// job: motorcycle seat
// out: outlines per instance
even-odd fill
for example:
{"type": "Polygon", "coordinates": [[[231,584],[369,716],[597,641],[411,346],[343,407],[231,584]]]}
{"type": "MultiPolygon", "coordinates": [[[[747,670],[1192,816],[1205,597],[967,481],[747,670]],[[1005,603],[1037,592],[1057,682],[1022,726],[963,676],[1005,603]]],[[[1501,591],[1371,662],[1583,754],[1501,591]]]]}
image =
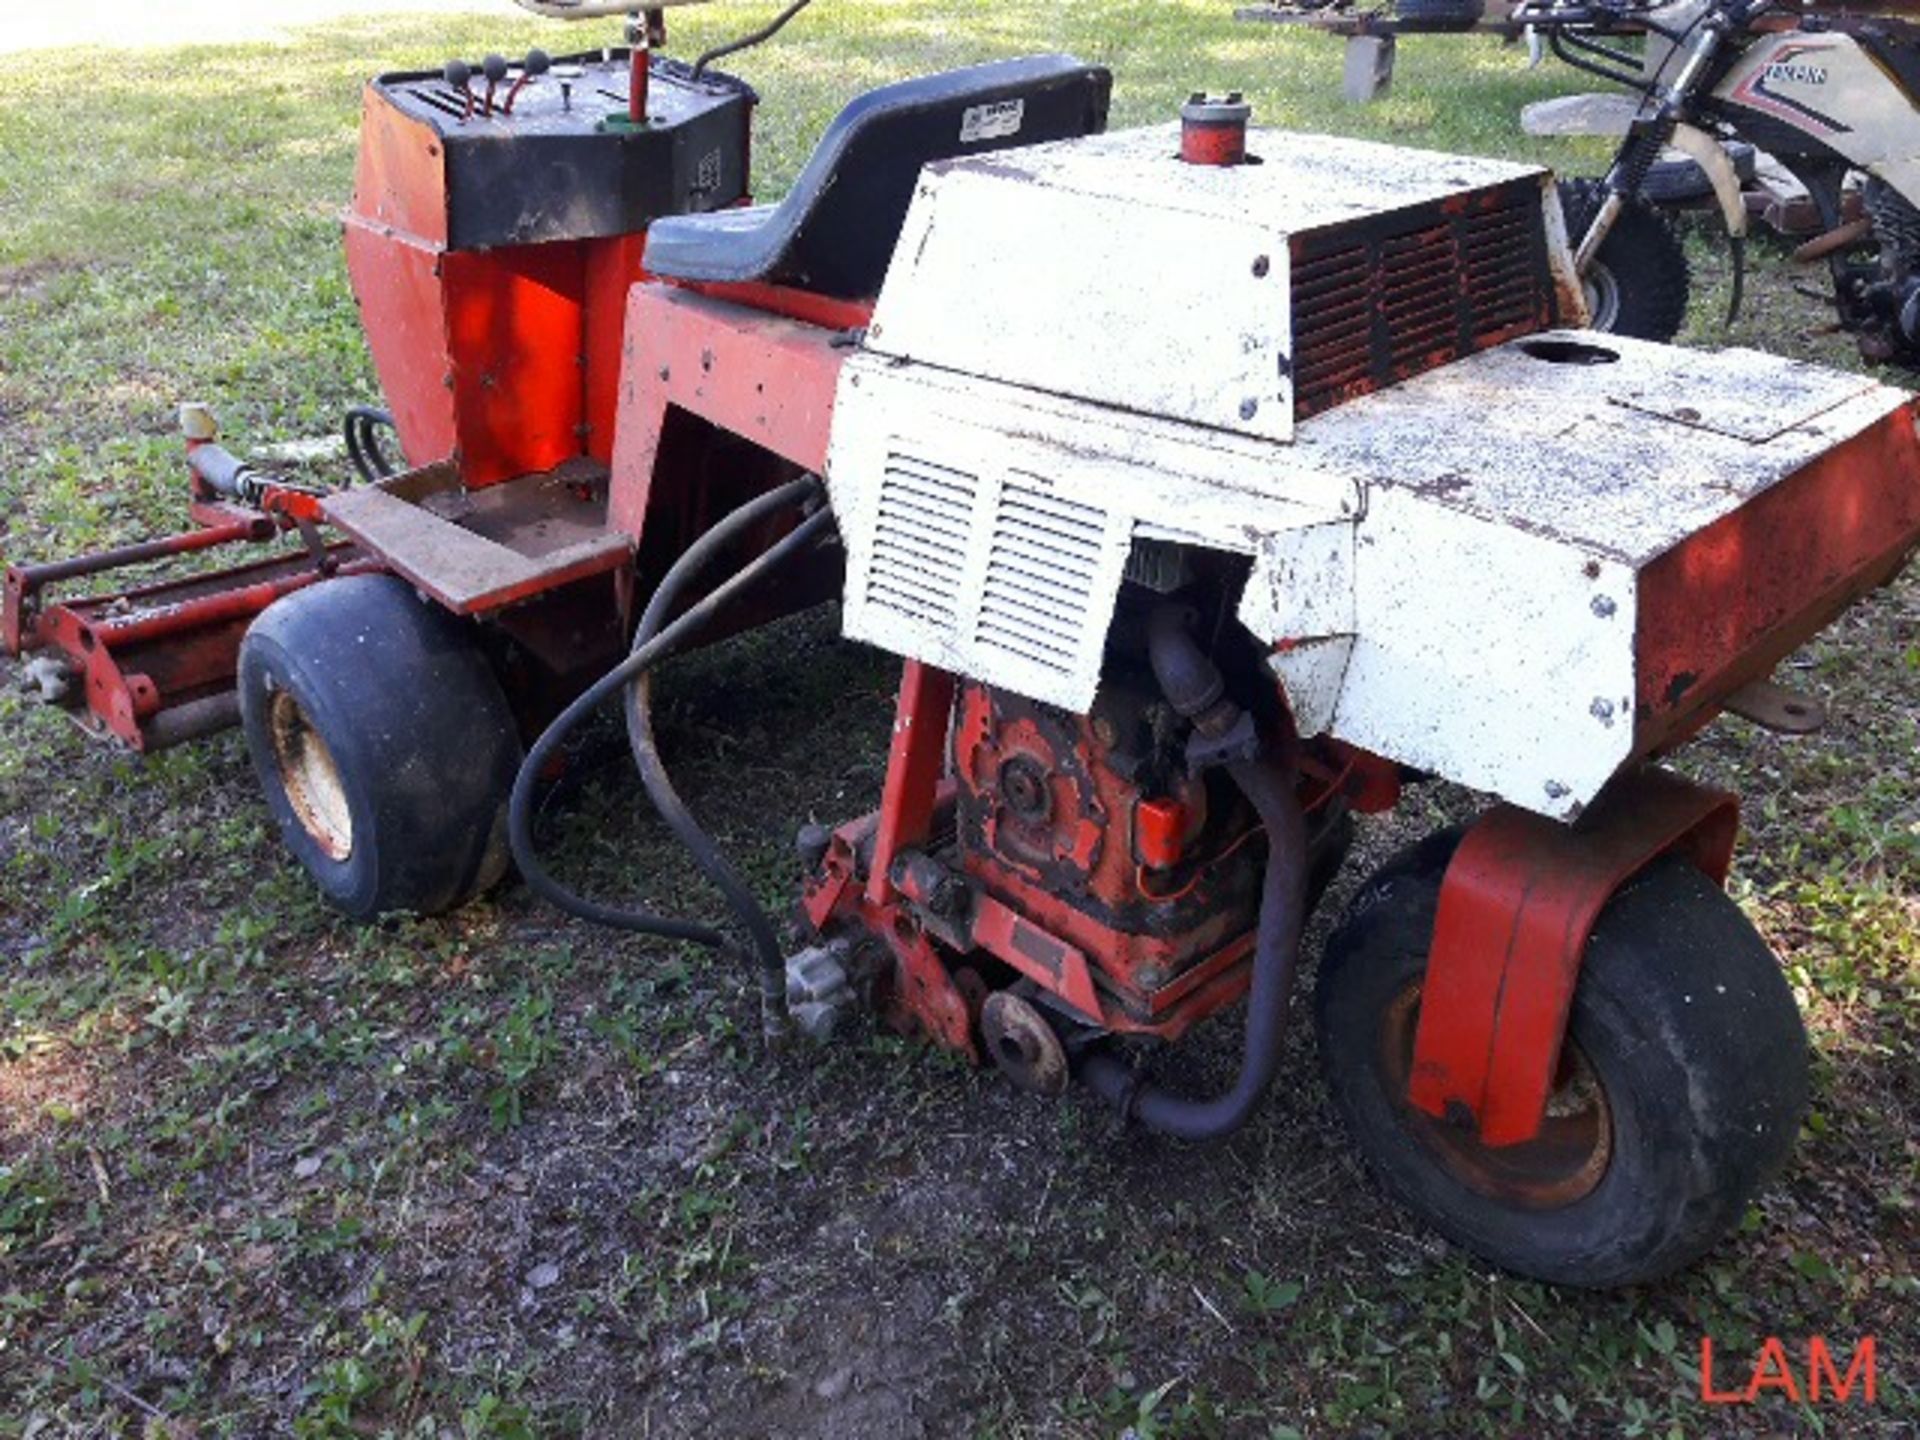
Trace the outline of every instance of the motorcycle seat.
{"type": "Polygon", "coordinates": [[[1098,133],[1106,128],[1111,72],[1058,53],[978,65],[880,87],[849,102],[827,129],[793,187],[780,203],[657,219],[649,228],[643,263],[652,274],[683,281],[781,284],[843,299],[876,294],[902,227],[921,167],[928,162],[1098,133]]]}

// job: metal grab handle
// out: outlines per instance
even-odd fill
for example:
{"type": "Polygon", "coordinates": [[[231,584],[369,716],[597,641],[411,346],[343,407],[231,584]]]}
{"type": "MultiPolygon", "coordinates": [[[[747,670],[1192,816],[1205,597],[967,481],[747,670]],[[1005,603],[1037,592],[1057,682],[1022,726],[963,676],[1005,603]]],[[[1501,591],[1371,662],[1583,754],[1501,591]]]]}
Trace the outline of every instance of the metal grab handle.
{"type": "Polygon", "coordinates": [[[513,0],[523,9],[546,18],[575,21],[636,14],[649,10],[692,4],[711,3],[711,0],[513,0]]]}

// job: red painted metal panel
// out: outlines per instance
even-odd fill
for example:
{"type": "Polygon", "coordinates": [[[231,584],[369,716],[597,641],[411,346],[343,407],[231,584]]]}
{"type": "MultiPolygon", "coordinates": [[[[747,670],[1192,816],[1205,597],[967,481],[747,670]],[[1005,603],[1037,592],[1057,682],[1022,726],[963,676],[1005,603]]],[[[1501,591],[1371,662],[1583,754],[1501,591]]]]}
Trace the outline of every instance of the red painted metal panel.
{"type": "Polygon", "coordinates": [[[456,457],[467,485],[477,488],[554,466],[584,452],[584,243],[513,247],[481,253],[443,251],[404,235],[375,231],[350,219],[346,233],[347,262],[373,358],[409,459],[418,465],[456,457]]]}
{"type": "Polygon", "coordinates": [[[455,404],[441,281],[441,249],[408,236],[373,229],[349,217],[344,238],[349,277],[361,310],[363,327],[387,403],[394,416],[403,451],[414,464],[425,464],[452,456],[457,444],[455,404]]]}
{"type": "Polygon", "coordinates": [[[1776,664],[1862,594],[1894,576],[1920,539],[1920,444],[1915,435],[1915,408],[1909,403],[1656,560],[1642,572],[1638,594],[1636,742],[1642,754],[1690,733],[1733,690],[1770,672],[1776,664]]]}
{"type": "Polygon", "coordinates": [[[708,420],[816,474],[824,469],[835,390],[846,352],[832,345],[835,332],[664,285],[645,283],[633,287],[626,309],[625,346],[612,464],[610,524],[638,538],[644,526],[669,408],[678,408],[708,420]]]}
{"type": "Polygon", "coordinates": [[[894,896],[890,873],[893,861],[902,849],[920,844],[928,834],[938,786],[944,770],[946,745],[954,692],[953,675],[911,659],[904,666],[881,805],[879,826],[867,888],[868,902],[882,905],[894,896]]]}
{"type": "Polygon", "coordinates": [[[1651,767],[1620,777],[1572,827],[1505,805],[1486,812],[1465,835],[1445,874],[1421,1001],[1409,1090],[1410,1102],[1433,1116],[1470,1115],[1487,1145],[1517,1144],[1537,1136],[1551,1089],[1586,943],[1601,909],[1624,881],[1662,853],[1678,852],[1723,884],[1730,864],[1738,814],[1736,798],[1651,767]]]}
{"type": "Polygon", "coordinates": [[[585,452],[597,460],[610,463],[613,450],[623,360],[628,291],[642,278],[641,256],[646,242],[643,233],[587,242],[584,249],[585,452]]]}
{"type": "Polygon", "coordinates": [[[971,937],[976,944],[1076,1008],[1088,1022],[1101,1023],[1103,1010],[1086,954],[1051,935],[1008,906],[989,895],[981,895],[977,901],[971,937]]]}
{"type": "Polygon", "coordinates": [[[561,243],[507,248],[481,253],[451,252],[442,258],[459,461],[466,485],[476,488],[553,467],[584,452],[584,244],[561,243]]]}
{"type": "Polygon", "coordinates": [[[438,137],[427,123],[405,116],[369,85],[364,89],[360,141],[351,214],[375,231],[397,232],[424,247],[442,247],[448,240],[448,198],[445,183],[445,163],[438,137]]]}
{"type": "Polygon", "coordinates": [[[839,331],[863,329],[870,323],[875,307],[875,301],[860,299],[841,299],[791,287],[754,282],[669,282],[682,284],[696,292],[743,305],[756,310],[839,331]]]}

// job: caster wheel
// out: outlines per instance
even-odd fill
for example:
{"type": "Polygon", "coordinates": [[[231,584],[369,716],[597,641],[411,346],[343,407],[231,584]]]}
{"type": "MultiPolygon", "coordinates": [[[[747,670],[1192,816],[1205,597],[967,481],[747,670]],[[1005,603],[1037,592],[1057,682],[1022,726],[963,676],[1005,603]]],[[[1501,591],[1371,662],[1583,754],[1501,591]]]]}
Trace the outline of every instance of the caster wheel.
{"type": "Polygon", "coordinates": [[[1472,1131],[1418,1111],[1404,1098],[1442,874],[1460,837],[1449,831],[1413,847],[1368,881],[1328,946],[1316,993],[1319,1048],[1330,1091],[1353,1140],[1387,1190],[1446,1237],[1501,1267],[1555,1283],[1599,1287],[1645,1282],[1685,1265],[1706,1251],[1740,1219],[1751,1196],[1779,1170],[1789,1155],[1807,1097],[1807,1040],[1777,959],[1731,900],[1698,870],[1677,859],[1659,860],[1624,885],[1600,914],[1585,954],[1555,1087],[1540,1136],[1521,1145],[1488,1148],[1472,1131]]]}
{"type": "Polygon", "coordinates": [[[506,697],[467,626],[420,600],[408,585],[387,575],[330,579],[285,597],[264,611],[242,640],[237,681],[243,730],[257,776],[285,843],[334,905],[360,919],[395,910],[431,914],[455,908],[499,880],[509,864],[504,807],[523,752],[506,697]]]}
{"type": "Polygon", "coordinates": [[[981,1027],[987,1051],[998,1068],[1020,1089],[1055,1098],[1064,1092],[1070,1077],[1068,1062],[1059,1037],[1041,1012],[1024,998],[1007,990],[988,995],[981,1008],[981,1027]]]}

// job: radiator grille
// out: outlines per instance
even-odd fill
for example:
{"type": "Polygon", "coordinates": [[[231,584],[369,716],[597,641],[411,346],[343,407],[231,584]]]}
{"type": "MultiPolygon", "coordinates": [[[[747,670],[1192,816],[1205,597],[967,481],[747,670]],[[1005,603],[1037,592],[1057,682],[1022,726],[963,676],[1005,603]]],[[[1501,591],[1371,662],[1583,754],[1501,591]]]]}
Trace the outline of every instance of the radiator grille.
{"type": "Polygon", "coordinates": [[[1291,257],[1295,414],[1301,418],[1553,322],[1538,182],[1524,181],[1470,197],[1464,209],[1452,201],[1295,238],[1291,257]]]}
{"type": "Polygon", "coordinates": [[[994,523],[975,631],[977,643],[1052,669],[1070,670],[1084,642],[1095,576],[1105,543],[1106,517],[1099,509],[1060,497],[1017,475],[1004,484],[994,523]]]}
{"type": "Polygon", "coordinates": [[[889,456],[880,491],[875,538],[867,588],[870,600],[913,618],[942,626],[952,626],[959,612],[959,595],[978,483],[975,475],[897,454],[889,456]]]}

